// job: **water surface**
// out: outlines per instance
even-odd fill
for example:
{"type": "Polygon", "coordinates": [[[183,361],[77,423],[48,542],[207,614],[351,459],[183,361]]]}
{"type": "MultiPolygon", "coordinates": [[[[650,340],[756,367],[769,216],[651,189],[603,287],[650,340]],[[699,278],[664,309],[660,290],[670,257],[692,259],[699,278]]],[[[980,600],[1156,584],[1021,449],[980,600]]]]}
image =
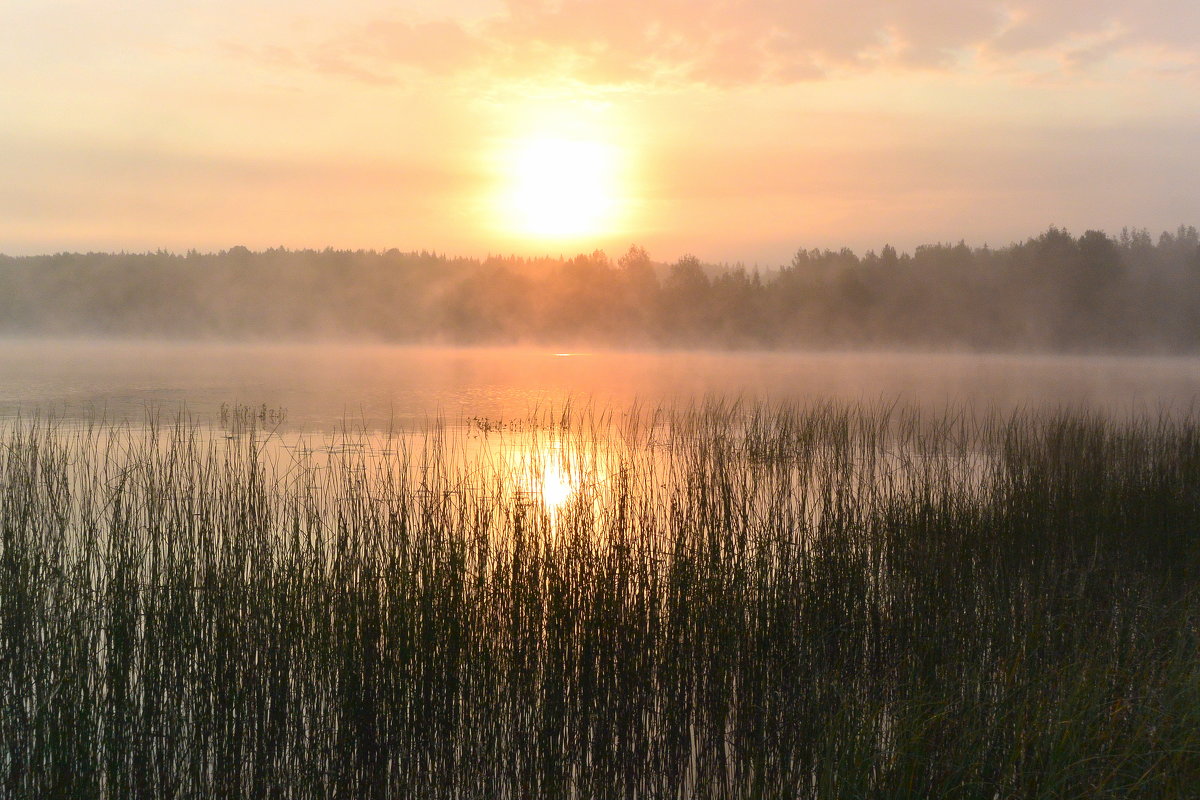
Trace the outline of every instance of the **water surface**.
{"type": "Polygon", "coordinates": [[[200,419],[217,420],[222,404],[286,409],[287,426],[326,431],[347,422],[361,428],[418,427],[429,418],[511,420],[570,404],[625,409],[636,400],[644,405],[686,404],[707,396],[802,402],[840,401],[940,407],[966,403],[976,407],[1069,406],[1118,413],[1188,410],[1200,394],[1200,359],[1182,357],[1107,357],[837,352],[802,353],[710,352],[620,352],[564,353],[532,348],[453,348],[368,345],[254,344],[0,340],[0,416],[46,412],[68,417],[102,413],[108,418],[136,421],[153,409],[170,413],[183,407],[200,419]]]}

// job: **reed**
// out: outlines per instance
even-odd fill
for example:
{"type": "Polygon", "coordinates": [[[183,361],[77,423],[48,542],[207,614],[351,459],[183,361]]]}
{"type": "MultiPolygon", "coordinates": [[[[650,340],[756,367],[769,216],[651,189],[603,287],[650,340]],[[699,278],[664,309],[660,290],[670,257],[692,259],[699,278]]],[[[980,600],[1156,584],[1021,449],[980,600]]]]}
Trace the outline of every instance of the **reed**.
{"type": "Polygon", "coordinates": [[[8,423],[0,436],[0,790],[4,797],[503,798],[1193,797],[1200,780],[1200,427],[1189,417],[1111,419],[1072,411],[922,413],[908,408],[740,403],[711,399],[684,409],[568,410],[519,424],[434,425],[419,434],[350,433],[316,443],[266,437],[251,424],[235,436],[185,420],[137,427],[34,419],[8,423]]]}

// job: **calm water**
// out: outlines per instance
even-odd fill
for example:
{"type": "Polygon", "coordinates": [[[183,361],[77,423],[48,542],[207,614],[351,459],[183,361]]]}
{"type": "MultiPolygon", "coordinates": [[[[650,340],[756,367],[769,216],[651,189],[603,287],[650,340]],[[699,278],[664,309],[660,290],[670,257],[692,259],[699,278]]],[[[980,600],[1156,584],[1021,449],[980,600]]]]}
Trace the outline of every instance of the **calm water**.
{"type": "Polygon", "coordinates": [[[139,420],[149,408],[171,413],[184,407],[197,418],[215,420],[223,403],[287,409],[287,426],[326,431],[345,422],[368,427],[412,427],[439,415],[452,422],[470,417],[509,420],[570,403],[624,408],[636,400],[649,405],[686,403],[709,394],[773,400],[891,402],[934,407],[957,402],[1008,408],[1021,405],[1071,405],[1111,412],[1186,410],[1200,397],[1200,359],[871,353],[557,353],[542,349],[470,349],[386,346],[181,344],[0,340],[0,417],[39,411],[69,416],[103,413],[109,418],[139,420]]]}

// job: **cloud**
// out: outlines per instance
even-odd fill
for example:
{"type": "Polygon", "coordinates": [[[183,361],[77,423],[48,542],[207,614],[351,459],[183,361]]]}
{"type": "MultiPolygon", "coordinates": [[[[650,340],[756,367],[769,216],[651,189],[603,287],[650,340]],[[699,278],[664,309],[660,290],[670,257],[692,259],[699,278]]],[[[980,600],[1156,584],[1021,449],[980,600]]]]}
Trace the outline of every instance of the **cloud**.
{"type": "Polygon", "coordinates": [[[396,84],[406,73],[415,72],[436,75],[458,74],[472,70],[490,59],[494,60],[499,53],[476,33],[453,21],[439,21],[415,23],[392,20],[376,20],[349,31],[310,44],[297,46],[270,45],[250,46],[240,43],[225,43],[225,49],[234,56],[255,61],[267,67],[301,68],[329,76],[350,78],[369,84],[396,84]]]}
{"type": "Polygon", "coordinates": [[[406,74],[531,76],[551,74],[597,85],[716,85],[785,84],[887,68],[954,71],[976,67],[1009,66],[1035,55],[1060,64],[1065,73],[1084,71],[1123,54],[1156,52],[1158,62],[1191,63],[1200,51],[1200,5],[1191,0],[1146,0],[1135,7],[1121,0],[841,0],[609,0],[507,0],[500,14],[472,22],[450,19],[428,22],[374,21],[299,51],[295,59],[318,71],[382,83],[406,74]]]}

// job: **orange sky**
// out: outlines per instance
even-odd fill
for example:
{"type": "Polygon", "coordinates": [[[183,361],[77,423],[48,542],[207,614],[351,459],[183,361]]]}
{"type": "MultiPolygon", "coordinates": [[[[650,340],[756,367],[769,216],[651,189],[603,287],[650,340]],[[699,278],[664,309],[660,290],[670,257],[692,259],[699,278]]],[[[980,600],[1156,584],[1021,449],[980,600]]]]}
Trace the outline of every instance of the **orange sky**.
{"type": "Polygon", "coordinates": [[[999,245],[1058,223],[1076,231],[1132,225],[1161,229],[1200,222],[1200,5],[1191,0],[1050,0],[1046,2],[711,0],[379,2],[368,0],[189,2],[9,2],[0,33],[0,252],[15,254],[68,250],[222,249],[233,245],[423,249],[459,254],[621,251],[636,241],[664,261],[690,251],[707,260],[778,263],[800,246],[874,248],[952,239],[999,245]],[[571,172],[572,153],[603,161],[605,178],[571,172]],[[531,166],[527,152],[548,142],[561,158],[531,166]],[[603,198],[571,197],[573,187],[600,181],[603,198]]]}

